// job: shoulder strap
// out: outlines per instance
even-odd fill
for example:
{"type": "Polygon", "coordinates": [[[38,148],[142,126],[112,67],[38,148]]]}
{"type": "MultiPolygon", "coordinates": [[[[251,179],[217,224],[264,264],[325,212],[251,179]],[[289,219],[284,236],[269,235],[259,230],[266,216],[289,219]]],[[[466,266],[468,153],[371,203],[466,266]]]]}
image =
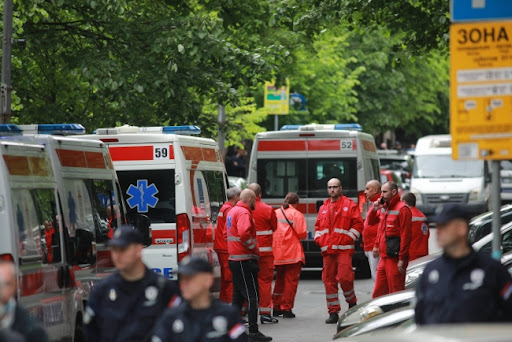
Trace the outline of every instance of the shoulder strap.
{"type": "Polygon", "coordinates": [[[288,219],[284,211],[282,206],[281,205],[280,209],[284,217],[288,223],[290,227],[296,236],[298,238],[297,234],[292,224],[288,219]]]}

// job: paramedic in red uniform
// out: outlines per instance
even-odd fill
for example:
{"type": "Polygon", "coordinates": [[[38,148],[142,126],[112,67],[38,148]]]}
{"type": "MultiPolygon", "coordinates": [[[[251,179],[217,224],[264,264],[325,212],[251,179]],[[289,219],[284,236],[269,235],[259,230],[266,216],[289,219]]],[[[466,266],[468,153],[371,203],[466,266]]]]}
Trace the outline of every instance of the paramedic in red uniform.
{"type": "Polygon", "coordinates": [[[346,301],[350,308],[358,303],[354,289],[354,273],[352,267],[352,256],[355,251],[355,241],[359,238],[363,228],[363,223],[358,205],[350,199],[341,194],[342,188],[340,180],[336,178],[328,180],[327,187],[330,198],[326,200],[319,210],[315,226],[315,234],[314,241],[320,248],[323,259],[322,281],[324,282],[326,293],[326,298],[329,317],[326,321],[327,325],[337,323],[339,317],[340,303],[338,296],[338,283],[340,284],[346,301]]]}
{"type": "Polygon", "coordinates": [[[390,181],[383,184],[381,189],[382,195],[380,200],[374,204],[372,211],[368,211],[368,220],[369,224],[380,223],[374,248],[373,250],[374,256],[380,255],[380,260],[378,265],[375,285],[372,297],[375,298],[386,294],[404,290],[406,270],[408,264],[410,240],[411,240],[411,211],[404,202],[401,201],[398,192],[398,187],[396,183],[390,181]],[[381,210],[380,218],[376,213],[381,210]],[[384,213],[381,212],[384,207],[384,213]]]}
{"type": "Polygon", "coordinates": [[[240,198],[235,207],[230,210],[226,220],[227,240],[229,256],[229,266],[232,273],[233,285],[233,290],[232,305],[236,307],[241,311],[242,305],[245,299],[248,305],[249,341],[272,341],[271,337],[263,335],[258,329],[258,325],[257,321],[258,315],[258,274],[259,268],[258,264],[259,254],[253,216],[251,211],[255,209],[256,196],[252,190],[248,189],[244,189],[240,194],[240,198]]]}
{"type": "Polygon", "coordinates": [[[416,203],[416,196],[412,193],[408,193],[403,195],[402,199],[410,209],[412,214],[411,225],[411,243],[409,249],[409,261],[411,261],[421,257],[429,254],[428,244],[430,233],[427,219],[425,215],[419,210],[415,207],[416,203]]]}
{"type": "Polygon", "coordinates": [[[293,192],[289,192],[285,198],[282,207],[275,210],[278,222],[276,231],[273,238],[274,256],[274,263],[276,270],[276,280],[272,297],[273,305],[273,312],[274,316],[282,316],[285,318],[295,318],[295,314],[292,311],[299,281],[302,265],[305,264],[305,257],[301,241],[307,238],[307,226],[303,214],[296,208],[299,202],[299,196],[293,192]]]}
{"type": "MultiPolygon", "coordinates": [[[[376,271],[379,260],[379,256],[374,257],[373,252],[373,248],[375,245],[375,241],[379,224],[379,221],[373,224],[369,224],[367,216],[364,223],[364,228],[362,234],[364,246],[364,252],[368,259],[369,264],[371,272],[371,277],[375,282],[376,276],[376,271]]],[[[372,203],[369,208],[369,211],[373,210],[373,202],[375,202],[380,198],[381,194],[381,183],[376,180],[370,180],[366,185],[365,190],[365,194],[369,202],[372,203]]]]}
{"type": "Polygon", "coordinates": [[[260,321],[262,324],[269,323],[278,323],[277,319],[271,316],[272,304],[272,282],[274,274],[273,236],[274,231],[277,229],[277,219],[273,208],[260,200],[262,194],[260,185],[256,183],[251,183],[248,188],[252,190],[256,196],[255,208],[252,213],[253,215],[260,255],[259,264],[258,282],[259,286],[259,305],[260,321]]]}
{"type": "Polygon", "coordinates": [[[215,232],[214,249],[217,254],[221,268],[221,287],[219,300],[226,303],[231,303],[233,290],[232,281],[232,275],[229,268],[228,259],[229,255],[227,245],[226,218],[230,210],[235,206],[238,201],[241,190],[236,187],[230,187],[226,192],[228,200],[222,206],[218,214],[215,232]]]}

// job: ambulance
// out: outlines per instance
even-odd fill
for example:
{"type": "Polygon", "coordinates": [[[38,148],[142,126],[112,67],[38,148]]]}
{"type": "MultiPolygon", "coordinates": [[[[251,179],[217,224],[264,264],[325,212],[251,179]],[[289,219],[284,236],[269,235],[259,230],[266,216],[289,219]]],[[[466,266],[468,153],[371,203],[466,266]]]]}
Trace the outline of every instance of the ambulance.
{"type": "MultiPolygon", "coordinates": [[[[278,131],[263,132],[256,134],[249,163],[248,183],[258,183],[262,190],[262,200],[273,207],[278,208],[288,192],[296,192],[300,198],[298,209],[305,215],[308,229],[308,238],[303,243],[306,259],[306,266],[315,269],[311,266],[322,265],[320,251],[313,241],[317,211],[324,200],[328,198],[327,185],[328,180],[334,177],[341,179],[342,193],[359,204],[364,219],[367,207],[364,191],[368,180],[380,179],[379,160],[373,136],[362,132],[359,124],[311,124],[307,125],[285,125],[278,131]]],[[[364,273],[368,266],[366,258],[358,242],[353,260],[354,266],[364,273]]]]}
{"type": "MultiPolygon", "coordinates": [[[[77,134],[76,130],[85,131],[80,125],[10,125],[17,134],[3,139],[6,152],[14,150],[10,145],[38,146],[38,164],[31,167],[30,149],[26,148],[28,154],[11,166],[18,159],[4,154],[4,162],[11,175],[6,184],[11,186],[10,198],[4,202],[13,206],[5,210],[16,218],[7,227],[13,236],[8,256],[18,263],[20,274],[20,296],[22,303],[42,321],[52,340],[82,340],[81,322],[85,306],[94,283],[114,270],[106,243],[116,227],[127,220],[118,182],[108,150],[104,143],[60,136],[54,134],[77,134]],[[25,277],[28,268],[36,275],[31,277],[25,277]],[[22,180],[18,173],[27,173],[26,180],[22,180]],[[39,173],[45,174],[44,179],[33,177],[39,173]],[[14,186],[20,187],[24,190],[19,192],[14,186]],[[46,191],[39,190],[42,185],[46,191]],[[34,188],[23,189],[30,186],[34,188]]],[[[5,125],[1,125],[0,129],[6,129],[5,125]]]]}
{"type": "Polygon", "coordinates": [[[220,290],[220,267],[217,256],[213,249],[214,231],[218,213],[226,198],[227,179],[224,165],[218,145],[214,140],[190,135],[200,134],[200,129],[194,126],[137,127],[125,125],[121,127],[97,129],[93,135],[86,135],[81,138],[98,139],[108,145],[113,162],[129,212],[146,215],[151,223],[151,244],[143,250],[143,259],[148,267],[170,279],[176,280],[178,263],[186,256],[191,254],[200,255],[209,260],[214,268],[215,284],[213,291],[220,290]]]}

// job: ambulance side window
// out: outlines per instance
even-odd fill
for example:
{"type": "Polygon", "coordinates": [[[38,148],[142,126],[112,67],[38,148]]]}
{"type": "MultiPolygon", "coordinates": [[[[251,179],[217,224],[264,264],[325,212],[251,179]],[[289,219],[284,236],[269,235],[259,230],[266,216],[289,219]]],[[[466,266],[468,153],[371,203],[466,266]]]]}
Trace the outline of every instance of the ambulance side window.
{"type": "Polygon", "coordinates": [[[84,180],[87,187],[91,201],[91,205],[94,224],[95,241],[100,243],[107,241],[112,234],[114,229],[117,228],[118,209],[116,199],[114,195],[113,185],[111,180],[84,180]]]}
{"type": "Polygon", "coordinates": [[[32,192],[40,224],[41,230],[40,232],[42,240],[41,247],[43,251],[43,263],[57,263],[61,261],[61,245],[58,220],[56,206],[55,194],[53,190],[45,189],[39,189],[32,192]]]}
{"type": "Polygon", "coordinates": [[[220,171],[203,171],[203,175],[206,182],[206,187],[207,187],[210,205],[211,221],[212,223],[216,223],[218,214],[222,205],[226,200],[226,193],[224,179],[224,173],[220,171]]]}
{"type": "Polygon", "coordinates": [[[374,179],[378,180],[380,177],[380,164],[378,159],[371,159],[371,164],[373,172],[373,176],[372,179],[374,179]]]}

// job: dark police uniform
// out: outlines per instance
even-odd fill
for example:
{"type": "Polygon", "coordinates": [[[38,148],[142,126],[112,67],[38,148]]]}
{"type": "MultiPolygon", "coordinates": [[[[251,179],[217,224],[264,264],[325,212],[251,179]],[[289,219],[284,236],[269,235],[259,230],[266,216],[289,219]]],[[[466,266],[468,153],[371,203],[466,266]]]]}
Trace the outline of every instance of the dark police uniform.
{"type": "Polygon", "coordinates": [[[142,279],[132,282],[127,281],[122,278],[118,271],[102,281],[92,291],[84,317],[84,330],[87,341],[148,341],[154,324],[167,307],[179,304],[181,300],[179,296],[179,289],[175,283],[157,274],[146,267],[145,275],[142,279]]]}
{"type": "Polygon", "coordinates": [[[233,307],[214,299],[210,308],[202,310],[192,309],[188,303],[184,301],[178,306],[166,310],[163,316],[155,326],[152,342],[169,342],[173,341],[196,342],[210,341],[214,342],[229,341],[247,341],[248,336],[245,332],[246,328],[240,321],[240,312],[233,307]]]}
{"type": "Polygon", "coordinates": [[[472,251],[468,256],[458,259],[451,258],[444,254],[428,264],[419,280],[416,291],[417,301],[415,309],[415,319],[417,324],[429,324],[483,322],[512,321],[512,278],[505,268],[497,261],[485,254],[472,251]]]}

